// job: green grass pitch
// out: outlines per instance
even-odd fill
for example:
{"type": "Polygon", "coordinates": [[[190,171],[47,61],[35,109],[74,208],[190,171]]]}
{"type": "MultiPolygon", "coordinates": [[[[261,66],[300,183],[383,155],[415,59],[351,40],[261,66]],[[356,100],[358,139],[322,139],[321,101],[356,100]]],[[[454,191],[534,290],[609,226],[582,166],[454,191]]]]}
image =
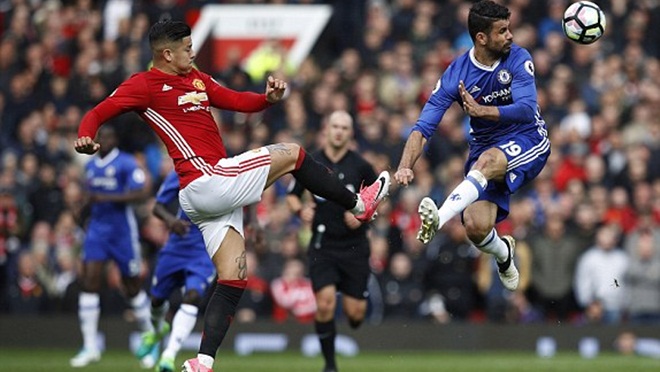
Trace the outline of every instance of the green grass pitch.
{"type": "MultiPolygon", "coordinates": [[[[548,359],[540,359],[533,353],[519,353],[499,352],[495,353],[471,352],[454,353],[444,352],[364,352],[353,358],[338,357],[340,372],[437,372],[500,371],[504,372],[557,371],[582,372],[619,371],[630,372],[660,370],[660,360],[656,360],[633,356],[625,356],[609,353],[601,354],[593,359],[583,359],[576,353],[558,353],[555,357],[548,359]]],[[[51,372],[78,371],[103,372],[108,371],[145,371],[140,369],[135,358],[127,352],[113,350],[105,353],[101,361],[85,368],[75,369],[69,367],[68,360],[75,354],[76,350],[37,350],[2,348],[0,352],[0,370],[15,372],[32,372],[47,371],[51,372]]],[[[293,352],[280,354],[256,354],[249,356],[240,356],[224,351],[219,353],[215,368],[216,372],[228,371],[245,372],[319,372],[322,366],[321,357],[309,358],[293,352]]],[[[184,359],[195,355],[188,352],[179,354],[176,363],[182,363],[184,359]]]]}

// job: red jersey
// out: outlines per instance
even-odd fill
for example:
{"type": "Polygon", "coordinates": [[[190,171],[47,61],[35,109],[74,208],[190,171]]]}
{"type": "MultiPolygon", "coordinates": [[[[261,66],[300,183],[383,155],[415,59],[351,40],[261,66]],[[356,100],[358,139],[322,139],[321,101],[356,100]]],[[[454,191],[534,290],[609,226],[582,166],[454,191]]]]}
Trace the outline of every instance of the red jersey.
{"type": "Polygon", "coordinates": [[[217,125],[211,113],[211,107],[242,112],[255,112],[263,110],[269,106],[264,94],[248,92],[239,92],[223,87],[208,75],[195,69],[185,75],[169,75],[153,67],[150,71],[135,74],[123,83],[108,97],[83,117],[78,132],[79,137],[88,136],[94,139],[98,128],[106,121],[124,112],[135,111],[154,130],[166,146],[180,180],[180,187],[183,188],[195,179],[203,175],[227,173],[213,168],[219,160],[226,157],[226,151],[217,125]]]}

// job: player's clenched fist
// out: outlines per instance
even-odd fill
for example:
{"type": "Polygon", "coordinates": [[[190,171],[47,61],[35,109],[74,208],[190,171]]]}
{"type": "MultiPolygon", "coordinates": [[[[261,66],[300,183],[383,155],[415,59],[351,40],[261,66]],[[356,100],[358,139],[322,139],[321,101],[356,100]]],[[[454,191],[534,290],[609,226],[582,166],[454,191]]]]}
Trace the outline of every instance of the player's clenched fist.
{"type": "Polygon", "coordinates": [[[97,152],[100,148],[100,144],[95,142],[89,137],[86,136],[78,138],[74,143],[74,147],[78,153],[87,154],[93,154],[97,152]]]}
{"type": "Polygon", "coordinates": [[[266,82],[266,90],[265,92],[266,96],[266,100],[270,103],[275,103],[281,100],[287,87],[287,83],[282,80],[269,76],[266,82]]]}
{"type": "Polygon", "coordinates": [[[411,168],[401,168],[399,169],[398,169],[394,176],[395,180],[400,184],[407,186],[414,178],[414,174],[411,168]]]}

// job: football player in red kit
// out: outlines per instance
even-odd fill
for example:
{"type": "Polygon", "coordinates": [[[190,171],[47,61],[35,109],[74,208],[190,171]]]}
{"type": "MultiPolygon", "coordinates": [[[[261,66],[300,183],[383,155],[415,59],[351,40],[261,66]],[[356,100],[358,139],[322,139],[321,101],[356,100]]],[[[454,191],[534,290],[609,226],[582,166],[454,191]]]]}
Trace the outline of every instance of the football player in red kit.
{"type": "Polygon", "coordinates": [[[108,97],[83,117],[74,146],[79,153],[93,154],[101,147],[94,140],[97,130],[104,122],[124,112],[134,111],[156,132],[167,148],[180,179],[180,206],[202,232],[208,253],[215,265],[218,275],[218,284],[207,306],[202,340],[197,358],[186,361],[182,367],[185,372],[206,372],[212,370],[216,352],[227,332],[237,304],[247,283],[242,207],[258,202],[264,189],[286,173],[291,173],[297,181],[313,193],[335,202],[352,212],[363,223],[371,220],[380,202],[388,193],[390,182],[389,173],[383,172],[374,183],[355,193],[346,189],[339,180],[295,143],[280,143],[263,147],[228,158],[217,126],[211,114],[211,107],[242,112],[258,112],[281,100],[287,85],[284,81],[268,77],[264,94],[237,92],[221,86],[208,75],[192,67],[196,52],[192,50],[191,29],[186,23],[175,21],[162,21],[153,25],[149,32],[149,40],[153,55],[153,67],[148,71],[136,74],[123,83],[108,97]]]}

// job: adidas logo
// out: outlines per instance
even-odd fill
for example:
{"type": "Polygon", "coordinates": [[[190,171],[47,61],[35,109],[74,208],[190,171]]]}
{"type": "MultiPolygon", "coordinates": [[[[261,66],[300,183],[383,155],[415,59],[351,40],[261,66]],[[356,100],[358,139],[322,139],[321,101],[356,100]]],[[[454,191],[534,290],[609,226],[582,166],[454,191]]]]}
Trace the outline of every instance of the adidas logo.
{"type": "Polygon", "coordinates": [[[166,84],[164,84],[162,88],[162,91],[168,91],[173,89],[172,87],[166,84]]]}
{"type": "Polygon", "coordinates": [[[517,177],[517,175],[513,173],[511,173],[510,172],[509,177],[510,182],[514,182],[514,181],[517,177]]]}
{"type": "Polygon", "coordinates": [[[481,90],[478,86],[474,85],[476,86],[474,86],[470,89],[468,93],[471,94],[478,92],[481,90]]]}

